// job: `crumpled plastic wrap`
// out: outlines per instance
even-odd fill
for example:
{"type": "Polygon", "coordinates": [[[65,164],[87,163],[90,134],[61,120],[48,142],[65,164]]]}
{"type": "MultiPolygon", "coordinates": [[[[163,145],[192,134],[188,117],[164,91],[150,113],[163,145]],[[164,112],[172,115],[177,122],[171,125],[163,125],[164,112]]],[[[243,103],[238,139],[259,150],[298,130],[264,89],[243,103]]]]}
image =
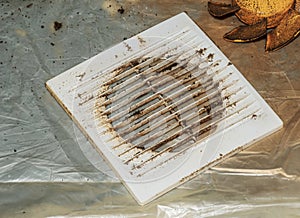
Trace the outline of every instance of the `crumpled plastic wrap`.
{"type": "Polygon", "coordinates": [[[280,50],[273,53],[264,53],[264,39],[248,44],[229,43],[222,39],[223,34],[241,24],[235,16],[219,21],[207,13],[207,1],[136,0],[34,1],[0,1],[0,101],[0,205],[1,215],[5,217],[59,217],[63,216],[104,217],[293,217],[300,216],[300,98],[300,39],[295,39],[292,43],[280,50]],[[283,120],[284,126],[282,130],[260,141],[243,151],[168,193],[162,197],[143,207],[138,205],[99,155],[93,151],[91,146],[68,116],[46,90],[44,85],[47,80],[113,45],[142,31],[185,10],[189,15],[223,51],[283,120]]]}

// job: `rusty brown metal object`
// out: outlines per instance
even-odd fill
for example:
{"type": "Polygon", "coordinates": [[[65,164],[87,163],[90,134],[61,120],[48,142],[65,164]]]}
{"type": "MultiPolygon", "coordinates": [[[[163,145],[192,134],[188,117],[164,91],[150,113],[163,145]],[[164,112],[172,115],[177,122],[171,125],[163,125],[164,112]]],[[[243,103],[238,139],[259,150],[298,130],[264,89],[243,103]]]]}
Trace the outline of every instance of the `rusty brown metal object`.
{"type": "Polygon", "coordinates": [[[269,1],[261,0],[232,0],[232,4],[228,4],[212,2],[208,2],[208,10],[211,15],[215,17],[223,17],[227,15],[235,14],[246,25],[238,27],[227,33],[223,36],[226,40],[234,42],[246,42],[253,41],[267,34],[266,50],[267,52],[276,50],[283,47],[296,38],[300,30],[300,26],[299,15],[300,17],[299,6],[300,0],[284,0],[286,1],[278,0],[269,1]],[[268,34],[267,29],[273,28],[268,34]]]}

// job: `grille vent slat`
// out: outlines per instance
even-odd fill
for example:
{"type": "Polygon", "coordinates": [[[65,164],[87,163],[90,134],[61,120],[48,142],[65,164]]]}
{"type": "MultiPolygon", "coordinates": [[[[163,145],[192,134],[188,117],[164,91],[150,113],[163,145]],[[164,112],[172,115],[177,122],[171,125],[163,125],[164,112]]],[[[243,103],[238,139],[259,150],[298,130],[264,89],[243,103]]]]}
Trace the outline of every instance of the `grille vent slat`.
{"type": "MultiPolygon", "coordinates": [[[[140,168],[148,162],[152,160],[157,157],[158,157],[162,154],[167,151],[171,151],[173,150],[183,143],[184,143],[188,140],[197,135],[200,135],[205,133],[211,129],[216,127],[217,124],[222,121],[231,117],[232,116],[234,116],[233,112],[232,114],[230,114],[225,117],[220,118],[214,122],[208,125],[201,128],[195,133],[192,135],[188,136],[180,141],[162,151],[159,152],[154,155],[149,159],[143,160],[143,162],[138,165],[135,166],[135,168],[140,168]]],[[[237,111],[238,112],[240,112],[246,109],[246,108],[250,106],[250,103],[249,105],[245,105],[244,107],[237,111]]],[[[130,159],[126,161],[128,162],[134,159],[134,158],[138,158],[138,156],[135,156],[130,159]]],[[[244,116],[246,117],[242,117],[241,120],[245,119],[246,118],[250,116],[244,116]]],[[[258,109],[254,111],[252,112],[254,113],[258,111],[258,109]]],[[[140,155],[146,152],[142,152],[138,154],[140,155]]],[[[216,114],[220,112],[220,111],[216,112],[214,113],[216,114]]],[[[190,146],[186,146],[188,147],[184,149],[190,148],[190,146]]],[[[237,101],[233,103],[234,104],[238,103],[237,102],[237,101]]],[[[234,125],[234,123],[230,124],[233,125],[234,125]]],[[[233,105],[228,105],[231,106],[233,105]]],[[[238,122],[240,121],[239,119],[238,122]]]]}
{"type": "MultiPolygon", "coordinates": [[[[189,110],[189,107],[184,107],[186,108],[181,109],[181,111],[177,111],[177,112],[170,115],[165,118],[165,120],[161,120],[157,122],[150,127],[146,128],[142,133],[147,134],[151,133],[151,129],[152,130],[159,127],[163,123],[175,118],[175,116],[179,114],[183,114],[189,110]]],[[[125,143],[127,143],[137,137],[142,137],[141,134],[141,132],[140,132],[135,135],[131,136],[132,137],[125,140],[120,144],[115,147],[114,148],[118,147],[125,143]]],[[[220,99],[216,99],[209,104],[214,105],[212,106],[216,107],[221,104],[220,99]]],[[[197,114],[196,116],[195,113],[190,113],[192,114],[188,114],[184,119],[187,120],[195,118],[197,118],[197,114]]],[[[200,114],[204,114],[207,113],[207,109],[204,105],[203,107],[197,107],[199,108],[199,112],[200,114]]],[[[204,121],[211,116],[214,116],[212,115],[206,115],[205,117],[199,120],[200,123],[204,121]]],[[[215,115],[222,112],[225,108],[226,107],[222,107],[213,115],[215,115]]],[[[129,132],[136,130],[137,127],[129,129],[126,131],[131,131],[129,132]]],[[[123,135],[127,133],[128,132],[121,132],[120,135],[123,135]]],[[[234,91],[233,93],[229,94],[228,97],[229,97],[235,93],[234,91]]],[[[131,149],[137,146],[133,146],[128,149],[131,149]]],[[[183,120],[178,120],[178,122],[183,122],[183,120]]],[[[216,92],[214,92],[213,95],[216,95],[216,92]]],[[[126,151],[125,150],[122,154],[126,153],[126,151]]],[[[207,102],[208,99],[205,99],[207,100],[203,103],[207,102]]],[[[150,137],[155,137],[155,135],[154,135],[150,137]]],[[[233,106],[231,105],[233,104],[229,105],[227,106],[233,106]]],[[[197,106],[199,106],[198,103],[197,106]]]]}

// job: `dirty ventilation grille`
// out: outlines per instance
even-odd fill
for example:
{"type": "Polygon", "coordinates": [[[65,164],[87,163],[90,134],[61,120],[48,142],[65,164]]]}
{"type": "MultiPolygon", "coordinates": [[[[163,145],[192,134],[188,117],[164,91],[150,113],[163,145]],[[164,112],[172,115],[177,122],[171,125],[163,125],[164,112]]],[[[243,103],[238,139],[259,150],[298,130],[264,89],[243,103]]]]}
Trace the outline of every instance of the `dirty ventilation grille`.
{"type": "Polygon", "coordinates": [[[230,154],[238,151],[244,146],[277,130],[282,126],[282,122],[239,72],[197,26],[184,14],[180,14],[107,50],[47,82],[48,89],[74,120],[90,140],[97,151],[101,153],[140,204],[145,204],[174,187],[193,177],[230,154]]]}
{"type": "Polygon", "coordinates": [[[224,130],[229,126],[258,114],[259,108],[247,93],[243,93],[243,86],[239,84],[238,79],[233,77],[230,71],[225,72],[226,66],[220,69],[219,64],[220,60],[215,60],[214,53],[200,43],[190,30],[186,30],[181,34],[164,40],[160,43],[149,48],[149,52],[131,60],[109,72],[110,78],[101,85],[101,93],[96,94],[97,100],[95,106],[95,118],[101,123],[105,124],[110,127],[98,134],[113,133],[119,143],[111,147],[114,153],[123,160],[124,164],[130,165],[133,175],[141,176],[162,165],[167,163],[186,150],[212,135],[224,130]],[[245,115],[233,123],[230,119],[241,112],[245,115]]]}

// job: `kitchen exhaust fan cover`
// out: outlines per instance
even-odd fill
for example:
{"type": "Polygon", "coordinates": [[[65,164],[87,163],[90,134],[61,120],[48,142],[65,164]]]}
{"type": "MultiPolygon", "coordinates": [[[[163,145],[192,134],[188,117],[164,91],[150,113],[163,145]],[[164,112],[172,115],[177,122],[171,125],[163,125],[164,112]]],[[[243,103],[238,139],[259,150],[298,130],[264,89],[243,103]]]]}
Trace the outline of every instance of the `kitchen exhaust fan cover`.
{"type": "Polygon", "coordinates": [[[185,13],[181,13],[147,30],[108,49],[48,81],[46,87],[84,133],[93,145],[96,151],[100,153],[115,172],[139,204],[145,204],[197,175],[201,172],[248,145],[272,133],[282,127],[282,122],[251,85],[204,33],[185,13]]]}

